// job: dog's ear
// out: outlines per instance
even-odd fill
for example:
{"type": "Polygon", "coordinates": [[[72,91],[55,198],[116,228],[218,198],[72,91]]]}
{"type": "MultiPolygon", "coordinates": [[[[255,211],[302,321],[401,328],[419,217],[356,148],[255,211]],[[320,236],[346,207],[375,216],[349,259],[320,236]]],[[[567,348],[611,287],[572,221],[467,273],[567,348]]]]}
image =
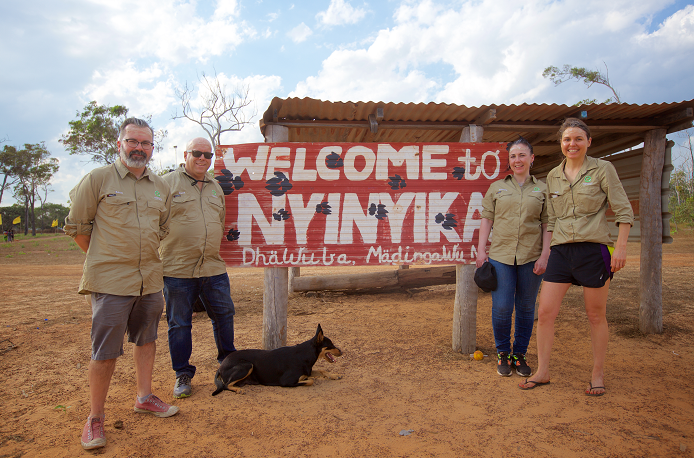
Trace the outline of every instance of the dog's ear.
{"type": "Polygon", "coordinates": [[[318,325],[315,337],[314,336],[315,342],[319,345],[321,345],[322,344],[324,339],[324,335],[320,324],[318,324],[318,325]]]}

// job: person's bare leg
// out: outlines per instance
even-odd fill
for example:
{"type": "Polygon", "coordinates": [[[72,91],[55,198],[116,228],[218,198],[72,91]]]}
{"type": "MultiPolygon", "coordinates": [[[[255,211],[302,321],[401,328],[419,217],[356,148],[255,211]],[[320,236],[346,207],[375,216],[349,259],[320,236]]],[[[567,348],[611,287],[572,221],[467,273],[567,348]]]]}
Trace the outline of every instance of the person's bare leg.
{"type": "Polygon", "coordinates": [[[90,413],[89,418],[96,417],[104,417],[105,407],[105,403],[109,388],[111,379],[116,365],[116,358],[105,360],[91,360],[88,369],[88,376],[90,392],[90,413]]]}
{"type": "Polygon", "coordinates": [[[564,296],[570,287],[569,283],[560,283],[544,282],[541,287],[538,315],[538,321],[536,334],[538,357],[538,369],[532,377],[528,378],[526,382],[519,384],[523,388],[530,388],[535,385],[530,382],[538,382],[543,383],[550,380],[549,364],[551,351],[554,338],[554,323],[559,311],[564,296]]]}
{"type": "Polygon", "coordinates": [[[152,393],[152,377],[156,351],[156,340],[147,344],[140,346],[135,346],[133,352],[135,364],[137,391],[137,396],[142,398],[152,393]]]}
{"type": "MultiPolygon", "coordinates": [[[[586,314],[591,328],[591,342],[593,354],[593,366],[591,380],[592,387],[604,387],[604,366],[609,338],[608,325],[606,318],[606,304],[609,291],[609,279],[603,288],[583,288],[586,314]]],[[[586,389],[586,393],[597,395],[605,392],[604,388],[590,388],[586,389]]]]}

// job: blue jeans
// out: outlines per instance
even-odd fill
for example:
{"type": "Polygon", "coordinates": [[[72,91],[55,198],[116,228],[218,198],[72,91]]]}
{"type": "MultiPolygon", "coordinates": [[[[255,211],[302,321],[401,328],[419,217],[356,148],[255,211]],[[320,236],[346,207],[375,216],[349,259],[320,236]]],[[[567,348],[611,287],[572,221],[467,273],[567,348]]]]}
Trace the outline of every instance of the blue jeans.
{"type": "Polygon", "coordinates": [[[526,354],[533,328],[536,298],[543,275],[534,275],[533,270],[535,261],[520,265],[509,265],[498,262],[490,258],[489,262],[495,267],[497,279],[497,289],[492,292],[492,323],[497,351],[511,353],[511,347],[510,336],[513,312],[515,306],[515,331],[513,347],[513,353],[526,354]]]}
{"type": "Polygon", "coordinates": [[[235,312],[234,304],[230,296],[229,276],[225,273],[216,276],[196,278],[184,278],[164,277],[164,295],[166,303],[166,312],[168,324],[168,339],[172,366],[176,373],[177,378],[186,373],[191,377],[195,376],[196,367],[190,364],[189,360],[192,352],[192,318],[193,308],[196,298],[200,298],[212,323],[215,342],[218,350],[217,360],[221,363],[228,354],[235,351],[234,340],[233,319],[235,312]]]}

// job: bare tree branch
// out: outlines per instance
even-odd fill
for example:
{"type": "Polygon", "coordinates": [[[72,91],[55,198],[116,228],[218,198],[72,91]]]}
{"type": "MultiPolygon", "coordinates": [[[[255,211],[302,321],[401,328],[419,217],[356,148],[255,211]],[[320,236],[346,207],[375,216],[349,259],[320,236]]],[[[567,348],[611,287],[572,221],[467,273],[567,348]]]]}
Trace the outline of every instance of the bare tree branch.
{"type": "MultiPolygon", "coordinates": [[[[568,64],[564,65],[562,69],[552,66],[545,68],[542,74],[544,78],[549,78],[556,86],[570,80],[575,79],[579,81],[583,81],[589,89],[594,84],[599,84],[608,87],[612,92],[613,96],[604,102],[609,103],[614,100],[617,103],[621,103],[620,97],[615,89],[612,85],[609,79],[609,69],[603,60],[606,69],[604,75],[598,70],[592,71],[582,67],[573,67],[568,64]]],[[[595,103],[595,99],[585,99],[578,103],[595,103]]]]}
{"type": "Polygon", "coordinates": [[[245,109],[253,103],[249,98],[250,89],[248,85],[235,87],[232,91],[228,91],[226,85],[221,83],[216,71],[213,79],[204,73],[198,78],[202,103],[202,108],[198,112],[190,105],[195,99],[195,88],[186,83],[182,89],[177,89],[176,94],[181,103],[182,112],[179,116],[178,111],[171,119],[178,119],[185,118],[198,124],[207,134],[213,146],[218,146],[221,141],[221,135],[226,132],[241,131],[246,125],[251,123],[256,114],[255,110],[249,115],[245,109]]]}

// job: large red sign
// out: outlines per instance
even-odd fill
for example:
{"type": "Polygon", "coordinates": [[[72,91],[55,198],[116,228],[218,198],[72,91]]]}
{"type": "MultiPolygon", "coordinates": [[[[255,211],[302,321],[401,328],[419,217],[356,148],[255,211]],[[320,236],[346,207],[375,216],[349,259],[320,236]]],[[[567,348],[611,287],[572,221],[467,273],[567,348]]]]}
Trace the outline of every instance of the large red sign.
{"type": "Polygon", "coordinates": [[[235,267],[283,267],[385,265],[424,265],[470,263],[476,258],[476,231],[480,226],[481,201],[490,183],[506,174],[507,160],[504,143],[261,143],[220,146],[216,154],[215,175],[224,190],[227,206],[225,234],[221,251],[227,265],[235,267]]]}

